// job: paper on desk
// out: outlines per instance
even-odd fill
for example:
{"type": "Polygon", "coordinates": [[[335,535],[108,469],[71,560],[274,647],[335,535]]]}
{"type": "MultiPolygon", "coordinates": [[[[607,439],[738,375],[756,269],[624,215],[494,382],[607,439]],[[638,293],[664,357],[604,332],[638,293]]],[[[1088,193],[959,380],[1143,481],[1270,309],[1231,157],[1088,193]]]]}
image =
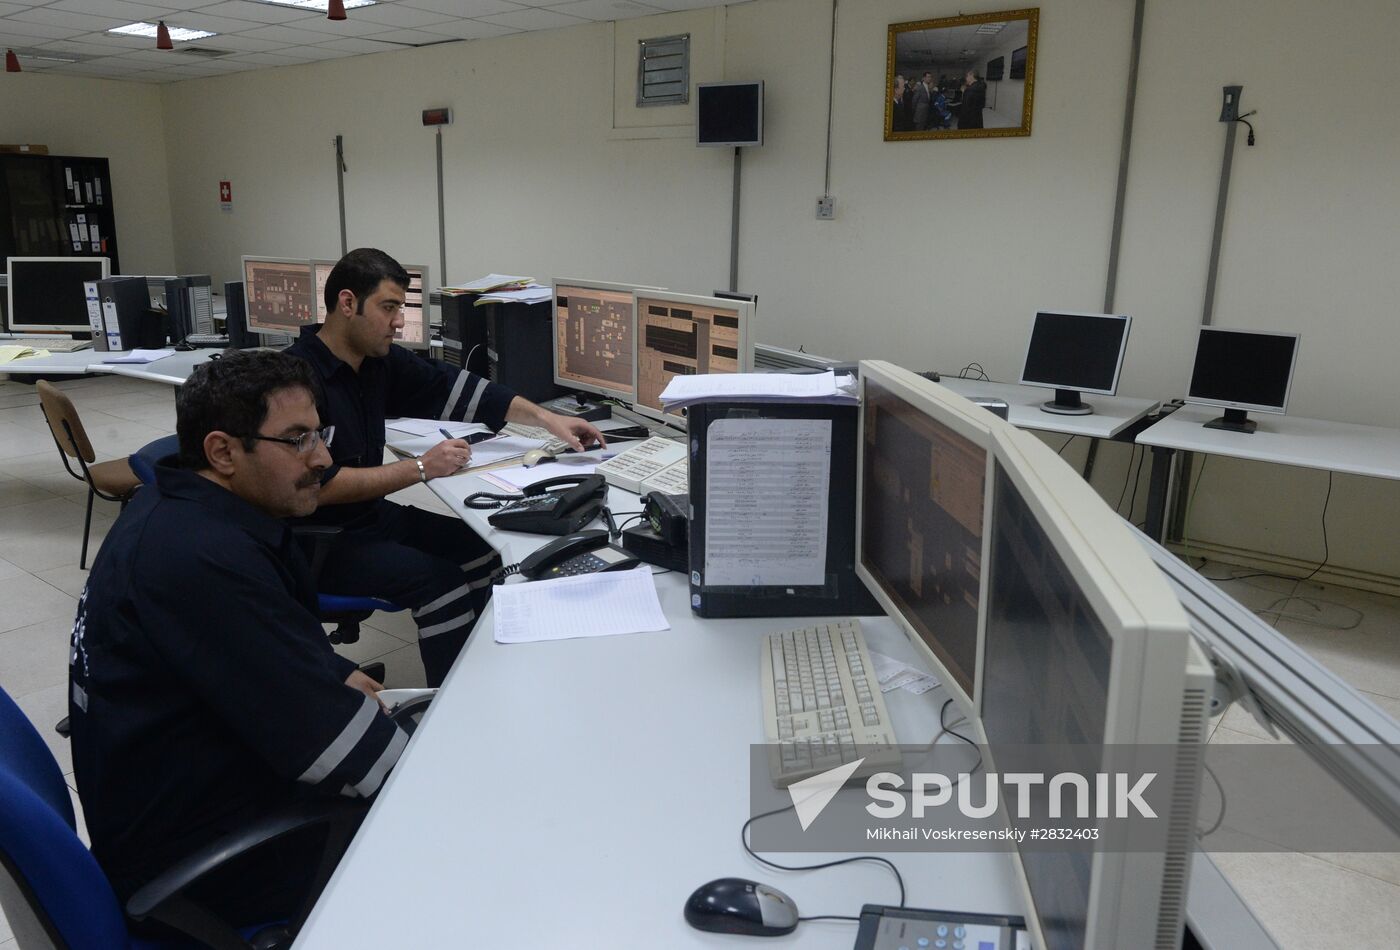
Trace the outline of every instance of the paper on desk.
{"type": "Polygon", "coordinates": [[[632,570],[587,574],[525,583],[507,584],[495,589],[492,600],[495,622],[495,641],[501,643],[517,643],[667,630],[669,625],[661,609],[649,566],[644,565],[632,570]]]}
{"type": "Polygon", "coordinates": [[[902,688],[916,694],[921,694],[939,685],[934,677],[908,664],[872,650],[869,653],[877,680],[881,687],[882,692],[889,692],[897,688],[902,688]]]}
{"type": "Polygon", "coordinates": [[[134,349],[125,354],[119,353],[110,354],[103,357],[102,362],[110,364],[142,364],[157,361],[174,355],[175,349],[134,349]]]}
{"type": "Polygon", "coordinates": [[[384,689],[376,693],[376,697],[383,706],[387,712],[393,712],[398,706],[425,696],[436,696],[438,688],[398,688],[396,689],[384,689]]]}
{"type": "MultiPolygon", "coordinates": [[[[471,445],[470,469],[521,456],[527,451],[545,446],[545,441],[511,436],[501,436],[471,445]]],[[[390,440],[387,444],[392,450],[418,458],[445,439],[439,432],[432,435],[390,440]]]]}
{"type": "Polygon", "coordinates": [[[540,464],[534,467],[513,466],[482,473],[482,478],[495,484],[505,491],[516,491],[543,479],[567,475],[585,475],[593,473],[600,459],[590,455],[564,455],[554,462],[540,464]]]}
{"type": "Polygon", "coordinates": [[[534,278],[523,276],[515,276],[492,273],[483,277],[468,281],[462,284],[442,287],[441,291],[463,293],[483,293],[505,287],[515,286],[532,283],[534,278]]]}
{"type": "Polygon", "coordinates": [[[454,437],[462,438],[474,433],[491,431],[488,426],[478,423],[409,418],[386,419],[385,427],[418,436],[435,436],[440,442],[442,429],[449,431],[454,437]]]}
{"type": "Polygon", "coordinates": [[[551,299],[553,295],[551,287],[535,284],[530,284],[523,287],[493,291],[482,295],[474,302],[474,306],[480,306],[491,303],[520,303],[531,304],[543,302],[551,299]]]}
{"type": "Polygon", "coordinates": [[[848,403],[856,400],[848,375],[838,379],[831,370],[823,373],[805,374],[771,373],[674,375],[660,397],[663,406],[670,408],[688,405],[699,401],[721,399],[741,399],[759,401],[807,401],[848,403]]]}
{"type": "Polygon", "coordinates": [[[49,355],[49,351],[41,348],[37,349],[24,345],[7,344],[0,346],[0,365],[15,360],[49,355]]]}

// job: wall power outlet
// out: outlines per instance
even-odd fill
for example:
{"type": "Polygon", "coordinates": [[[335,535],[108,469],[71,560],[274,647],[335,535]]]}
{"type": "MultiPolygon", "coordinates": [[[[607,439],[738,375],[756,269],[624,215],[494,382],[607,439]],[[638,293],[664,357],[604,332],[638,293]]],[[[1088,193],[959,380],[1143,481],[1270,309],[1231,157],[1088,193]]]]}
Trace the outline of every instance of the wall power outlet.
{"type": "Polygon", "coordinates": [[[828,195],[817,198],[816,209],[816,217],[820,220],[830,220],[834,218],[834,197],[828,195]]]}

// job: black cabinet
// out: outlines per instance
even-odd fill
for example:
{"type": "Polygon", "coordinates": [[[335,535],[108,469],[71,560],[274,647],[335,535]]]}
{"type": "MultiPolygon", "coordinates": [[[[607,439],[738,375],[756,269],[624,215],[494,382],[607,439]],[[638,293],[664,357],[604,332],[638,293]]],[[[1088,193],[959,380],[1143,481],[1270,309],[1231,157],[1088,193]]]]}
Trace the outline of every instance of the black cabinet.
{"type": "Polygon", "coordinates": [[[111,273],[120,273],[111,179],[108,159],[91,157],[0,154],[0,257],[21,256],[104,256],[111,259],[111,273]]]}

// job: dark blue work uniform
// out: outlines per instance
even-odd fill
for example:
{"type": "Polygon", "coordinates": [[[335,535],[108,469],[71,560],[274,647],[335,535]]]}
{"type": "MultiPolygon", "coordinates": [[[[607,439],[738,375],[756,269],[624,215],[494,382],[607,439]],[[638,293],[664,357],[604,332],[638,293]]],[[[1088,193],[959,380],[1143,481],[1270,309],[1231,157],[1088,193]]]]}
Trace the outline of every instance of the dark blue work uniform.
{"type": "MultiPolygon", "coordinates": [[[[419,646],[428,686],[440,686],[490,597],[490,574],[501,562],[493,549],[459,519],[379,499],[321,507],[306,521],[339,526],[344,532],[330,548],[320,575],[321,592],[357,596],[375,596],[411,609],[419,631],[419,646]]],[[[385,444],[385,419],[406,417],[479,422],[499,431],[515,393],[477,375],[416,354],[395,344],[385,357],[366,357],[357,372],[333,354],[311,327],[286,351],[309,362],[322,386],[317,398],[322,423],[336,425],[335,437],[330,449],[333,461],[322,482],[330,482],[342,467],[368,468],[382,464],[385,444]]]]}
{"type": "MultiPolygon", "coordinates": [[[[94,854],[122,900],[178,859],[252,818],[306,796],[373,796],[408,740],[370,697],[344,683],[356,665],[332,652],[315,614],[315,595],[304,559],[287,525],[198,474],[161,463],[154,488],[145,488],[122,513],[102,546],[80,600],[72,637],[69,706],[75,775],[94,854]]],[[[275,919],[296,906],[316,868],[305,850],[273,850],[234,870],[200,898],[240,924],[275,919]]]]}

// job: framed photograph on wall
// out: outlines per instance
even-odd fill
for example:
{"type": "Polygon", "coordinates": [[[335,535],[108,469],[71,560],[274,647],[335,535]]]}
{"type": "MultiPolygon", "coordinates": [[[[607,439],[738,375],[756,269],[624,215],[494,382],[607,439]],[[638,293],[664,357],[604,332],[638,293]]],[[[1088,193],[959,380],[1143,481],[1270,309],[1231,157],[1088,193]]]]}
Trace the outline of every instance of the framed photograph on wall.
{"type": "Polygon", "coordinates": [[[888,29],[884,140],[889,141],[917,141],[934,139],[1030,136],[1039,8],[1034,8],[891,24],[888,29]]]}

